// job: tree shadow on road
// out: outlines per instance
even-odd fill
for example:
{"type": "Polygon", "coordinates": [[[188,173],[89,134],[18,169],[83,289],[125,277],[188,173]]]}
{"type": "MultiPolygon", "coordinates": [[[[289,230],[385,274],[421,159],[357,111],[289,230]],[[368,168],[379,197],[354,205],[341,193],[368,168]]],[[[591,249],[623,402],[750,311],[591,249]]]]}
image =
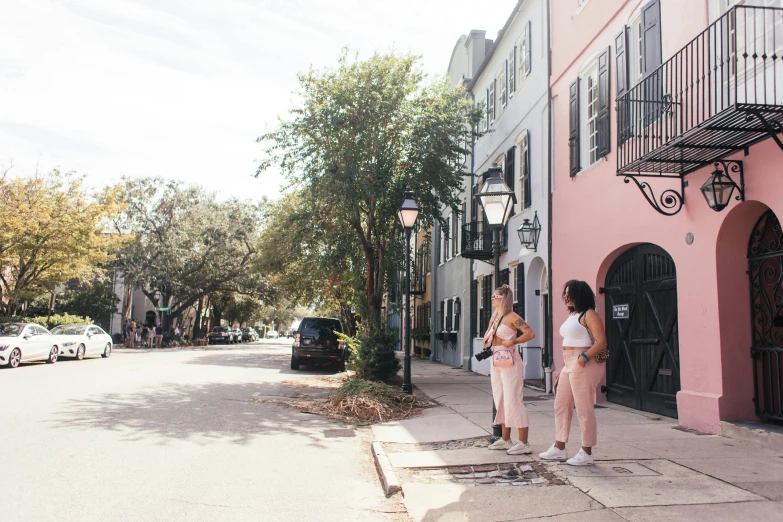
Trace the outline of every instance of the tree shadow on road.
{"type": "Polygon", "coordinates": [[[339,372],[333,365],[324,365],[318,366],[304,365],[300,366],[300,370],[291,370],[290,365],[290,355],[277,353],[259,353],[222,353],[210,354],[187,361],[186,364],[223,366],[247,368],[257,368],[278,370],[281,374],[302,375],[333,375],[339,372]]]}
{"type": "Polygon", "coordinates": [[[323,448],[324,430],[345,429],[346,425],[279,405],[251,401],[252,396],[273,397],[287,397],[303,391],[280,383],[253,383],[163,384],[142,392],[109,394],[99,397],[69,401],[63,411],[58,412],[52,422],[55,428],[68,429],[100,429],[121,432],[123,441],[154,440],[163,445],[175,440],[184,440],[205,444],[224,441],[245,445],[257,436],[272,435],[306,436],[310,445],[323,448]]]}

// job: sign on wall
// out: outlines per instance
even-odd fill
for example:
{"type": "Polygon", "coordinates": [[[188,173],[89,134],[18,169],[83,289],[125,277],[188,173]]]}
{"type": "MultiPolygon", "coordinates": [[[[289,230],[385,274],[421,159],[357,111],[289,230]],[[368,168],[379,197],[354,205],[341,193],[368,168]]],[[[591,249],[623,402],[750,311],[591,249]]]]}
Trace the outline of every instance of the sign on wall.
{"type": "Polygon", "coordinates": [[[629,319],[629,304],[620,304],[618,305],[613,305],[613,319],[629,319]]]}

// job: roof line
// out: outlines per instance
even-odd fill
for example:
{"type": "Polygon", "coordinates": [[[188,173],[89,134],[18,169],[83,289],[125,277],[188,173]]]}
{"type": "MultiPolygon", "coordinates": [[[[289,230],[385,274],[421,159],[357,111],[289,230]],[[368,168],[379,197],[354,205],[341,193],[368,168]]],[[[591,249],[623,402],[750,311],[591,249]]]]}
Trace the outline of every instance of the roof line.
{"type": "Polygon", "coordinates": [[[474,75],[472,81],[468,84],[467,89],[472,92],[475,85],[488,64],[491,60],[500,43],[502,42],[509,27],[519,11],[521,6],[526,0],[518,0],[517,4],[513,9],[509,17],[501,30],[492,46],[474,75]]]}

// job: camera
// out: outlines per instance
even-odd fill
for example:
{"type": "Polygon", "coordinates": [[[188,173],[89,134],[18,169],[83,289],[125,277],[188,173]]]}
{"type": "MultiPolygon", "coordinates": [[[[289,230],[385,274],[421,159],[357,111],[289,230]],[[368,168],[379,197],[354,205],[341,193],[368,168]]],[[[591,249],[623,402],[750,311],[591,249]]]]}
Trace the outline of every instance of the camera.
{"type": "Polygon", "coordinates": [[[492,356],[493,352],[491,347],[485,347],[482,351],[475,354],[475,359],[476,357],[477,361],[482,361],[492,356]]]}

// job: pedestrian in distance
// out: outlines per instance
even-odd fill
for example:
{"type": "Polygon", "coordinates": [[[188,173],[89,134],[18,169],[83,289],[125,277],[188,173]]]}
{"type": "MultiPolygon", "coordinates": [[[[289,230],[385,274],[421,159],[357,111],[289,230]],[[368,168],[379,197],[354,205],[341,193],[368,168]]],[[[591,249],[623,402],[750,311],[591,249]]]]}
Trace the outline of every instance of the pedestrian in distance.
{"type": "Polygon", "coordinates": [[[577,466],[591,465],[595,462],[591,451],[597,442],[597,425],[595,413],[596,392],[605,372],[605,362],[608,357],[606,350],[606,337],[603,323],[595,309],[595,295],[587,282],[575,280],[566,282],[563,290],[562,298],[569,312],[569,316],[560,328],[560,333],[563,338],[563,366],[555,381],[555,399],[554,403],[556,430],[555,443],[546,451],[538,456],[544,460],[564,460],[568,457],[564,447],[568,441],[573,411],[576,407],[581,433],[581,447],[577,454],[566,461],[567,464],[577,466]]]}
{"type": "Polygon", "coordinates": [[[155,327],[154,332],[155,334],[154,339],[155,347],[160,348],[162,347],[163,329],[161,324],[159,324],[155,327]]]}
{"type": "Polygon", "coordinates": [[[502,427],[502,437],[489,446],[489,450],[504,450],[510,455],[528,454],[532,451],[528,443],[529,417],[523,401],[524,385],[524,363],[516,348],[517,344],[528,342],[535,338],[535,333],[522,317],[513,312],[513,294],[509,285],[503,285],[495,290],[492,296],[492,306],[494,311],[484,338],[484,346],[492,346],[491,369],[491,385],[497,413],[493,423],[502,427]],[[511,438],[511,428],[518,428],[519,441],[513,445],[511,438]],[[522,336],[517,337],[518,331],[522,331],[522,336]]]}
{"type": "Polygon", "coordinates": [[[135,346],[137,347],[141,347],[142,336],[142,332],[141,325],[135,321],[134,325],[135,339],[135,346]]]}

